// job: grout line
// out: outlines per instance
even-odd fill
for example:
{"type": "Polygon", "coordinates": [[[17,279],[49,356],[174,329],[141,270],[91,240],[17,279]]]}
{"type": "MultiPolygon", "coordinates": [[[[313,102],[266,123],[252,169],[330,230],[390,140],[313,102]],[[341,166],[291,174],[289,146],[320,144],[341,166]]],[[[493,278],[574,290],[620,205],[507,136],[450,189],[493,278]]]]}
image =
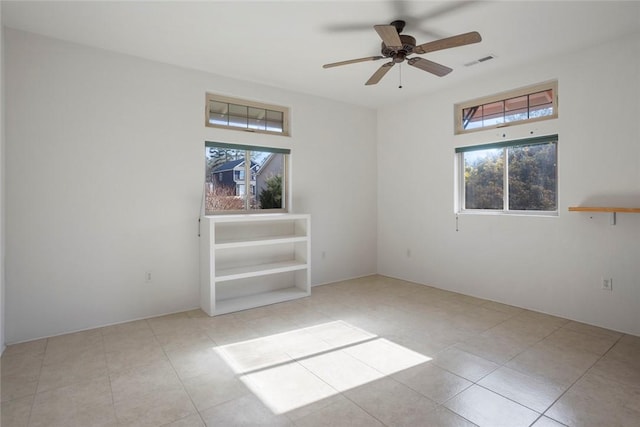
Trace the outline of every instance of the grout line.
{"type": "MultiPolygon", "coordinates": [[[[32,396],[32,399],[29,410],[29,415],[27,419],[27,426],[31,425],[31,419],[33,412],[33,410],[35,403],[37,392],[37,387],[36,389],[36,394],[35,392],[32,396]]],[[[39,384],[39,379],[38,382],[39,384]]],[[[1,413],[0,415],[1,417],[1,413]]]]}
{"type": "Polygon", "coordinates": [[[104,358],[107,379],[109,383],[109,389],[111,400],[111,408],[113,416],[117,423],[120,422],[117,415],[115,408],[115,401],[113,393],[112,380],[108,362],[107,359],[107,355],[105,343],[105,339],[104,332],[102,328],[100,328],[100,333],[102,348],[102,355],[104,358]]]}
{"type": "MultiPolygon", "coordinates": [[[[623,334],[605,351],[596,361],[592,363],[590,367],[586,369],[584,373],[579,376],[574,382],[569,385],[561,395],[552,402],[542,414],[541,416],[546,416],[551,419],[555,421],[559,421],[547,415],[545,415],[549,409],[553,407],[570,389],[588,373],[592,370],[592,369],[599,361],[603,359],[606,354],[621,340],[624,335],[623,334]]],[[[561,421],[560,423],[564,425],[561,421]]]]}
{"type": "MultiPolygon", "coordinates": [[[[539,416],[532,425],[545,415],[548,410],[559,400],[585,375],[622,339],[621,335],[597,360],[593,362],[591,366],[573,382],[550,404],[547,407],[544,411],[540,412],[506,396],[503,395],[480,384],[481,379],[476,382],[475,384],[485,389],[535,412],[540,414],[539,416]]],[[[529,348],[543,341],[551,335],[563,328],[564,325],[555,329],[537,342],[521,352],[517,355],[524,353],[529,348]]],[[[536,377],[540,375],[535,375],[528,372],[523,372],[517,369],[507,367],[505,364],[517,357],[516,355],[503,364],[502,366],[512,369],[524,375],[536,377]]],[[[540,378],[553,383],[555,382],[545,377],[540,378]]],[[[564,425],[564,424],[548,416],[547,417],[564,425]]]]}
{"type": "MultiPolygon", "coordinates": [[[[193,398],[186,388],[186,387],[175,366],[164,347],[160,343],[158,340],[158,335],[149,322],[148,319],[144,319],[150,329],[155,340],[158,344],[177,378],[181,385],[183,390],[188,397],[196,413],[204,425],[206,426],[206,423],[203,417],[193,399],[193,398]]],[[[170,424],[176,421],[189,417],[194,414],[190,414],[186,416],[175,420],[168,421],[166,424],[170,424]]],[[[215,344],[215,342],[209,337],[210,340],[215,344]]]]}
{"type": "Polygon", "coordinates": [[[379,422],[384,426],[390,427],[392,426],[389,426],[373,414],[366,410],[366,409],[350,398],[345,394],[342,392],[340,392],[341,395],[350,402],[359,408],[368,415],[373,418],[379,422]]]}
{"type": "MultiPolygon", "coordinates": [[[[443,408],[458,416],[465,418],[459,414],[443,405],[466,390],[473,385],[477,385],[482,388],[528,409],[540,414],[536,419],[534,423],[541,419],[572,387],[586,375],[592,372],[594,366],[604,358],[622,339],[627,334],[623,334],[618,337],[612,345],[601,355],[574,381],[569,386],[565,387],[563,392],[541,413],[536,410],[522,404],[482,385],[478,383],[494,372],[502,367],[506,367],[507,364],[522,354],[544,341],[549,337],[565,327],[569,321],[562,325],[554,328],[537,340],[529,344],[519,352],[504,362],[495,362],[483,356],[476,354],[472,351],[468,351],[455,346],[465,342],[474,335],[469,336],[462,340],[457,340],[452,344],[440,350],[437,354],[452,348],[465,352],[497,365],[497,367],[491,370],[475,381],[470,381],[471,385],[457,393],[441,403],[435,402],[434,412],[439,408],[443,408]]],[[[295,362],[302,366],[323,382],[336,391],[336,395],[340,395],[370,416],[384,424],[376,417],[347,396],[346,390],[342,392],[337,390],[317,375],[300,363],[300,361],[323,354],[341,350],[366,342],[372,341],[381,338],[385,338],[385,334],[380,334],[363,340],[309,355],[303,356],[296,358],[286,354],[293,360],[246,372],[237,375],[238,378],[256,372],[266,369],[270,369],[276,366],[288,364],[295,362]]],[[[185,387],[183,379],[179,375],[175,366],[164,346],[160,345],[157,334],[151,325],[149,319],[143,319],[151,331],[155,342],[159,345],[162,351],[195,409],[204,424],[204,419],[201,413],[196,406],[194,400],[185,387]]],[[[352,316],[358,316],[363,315],[367,317],[375,315],[371,309],[378,304],[377,300],[368,305],[365,311],[353,301],[344,306],[345,312],[352,316]]],[[[35,394],[33,394],[28,418],[30,424],[41,378],[45,357],[50,346],[49,339],[47,339],[42,358],[40,362],[40,370],[37,381],[35,394]]],[[[340,320],[341,316],[334,314],[329,314],[315,308],[315,306],[305,305],[299,305],[304,312],[311,311],[333,320],[340,320]]],[[[480,333],[475,334],[475,336],[481,335],[511,320],[518,318],[522,313],[521,311],[510,316],[480,333]]],[[[112,408],[114,412],[114,416],[116,420],[114,395],[111,380],[111,373],[107,363],[107,373],[111,395],[112,408]]],[[[431,399],[409,386],[394,378],[392,374],[385,374],[381,372],[384,378],[388,378],[405,386],[431,401],[431,399]]],[[[375,291],[379,290],[387,294],[389,291],[391,284],[387,286],[375,287],[358,287],[359,290],[366,290],[371,289],[375,291]]],[[[391,314],[385,310],[382,314],[382,320],[388,321],[392,320],[396,317],[396,313],[391,312],[391,314]]],[[[552,383],[555,382],[545,377],[511,368],[508,368],[532,377],[538,377],[552,383]]],[[[103,329],[100,334],[103,348],[102,354],[106,361],[105,335],[103,329]]],[[[438,368],[451,374],[469,381],[468,379],[439,366],[433,362],[438,368]]],[[[203,331],[209,338],[216,347],[217,345],[216,341],[205,331],[203,331]]],[[[334,303],[331,301],[324,301],[320,301],[321,306],[334,303]]],[[[375,370],[380,371],[366,363],[351,355],[349,355],[375,370]]],[[[482,307],[490,301],[478,305],[473,304],[474,307],[482,307]]],[[[233,398],[212,406],[211,408],[232,400],[233,398]]],[[[342,296],[342,287],[335,287],[341,291],[337,295],[342,296]]],[[[587,336],[590,334],[577,331],[572,331],[587,336]]],[[[402,324],[408,320],[401,319],[398,323],[402,324]]],[[[178,334],[183,334],[187,331],[180,330],[178,334]]],[[[180,419],[192,416],[194,414],[190,414],[180,419]]],[[[269,315],[278,316],[277,312],[269,315]]],[[[391,298],[396,294],[388,294],[391,298]]],[[[353,296],[350,292],[347,296],[351,297],[353,296]]],[[[405,300],[411,300],[404,295],[405,300]]],[[[391,308],[395,304],[389,304],[391,308]]],[[[524,333],[519,335],[528,336],[524,333]]],[[[296,321],[291,323],[297,325],[296,321]]],[[[170,423],[178,420],[168,421],[170,423]]],[[[483,307],[489,310],[491,308],[483,307]]],[[[250,329],[252,329],[248,326],[244,326],[250,329]]],[[[369,382],[362,385],[370,384],[369,382]]],[[[63,334],[68,335],[73,333],[63,334]]],[[[461,314],[456,312],[457,315],[461,314]]],[[[499,312],[499,310],[493,310],[499,312]]]]}
{"type": "Polygon", "coordinates": [[[49,344],[49,338],[46,338],[46,342],[44,351],[42,355],[42,359],[40,365],[40,367],[36,387],[30,407],[27,425],[31,425],[31,420],[36,399],[37,394],[38,396],[38,391],[42,374],[42,371],[44,367],[44,362],[49,344]]]}

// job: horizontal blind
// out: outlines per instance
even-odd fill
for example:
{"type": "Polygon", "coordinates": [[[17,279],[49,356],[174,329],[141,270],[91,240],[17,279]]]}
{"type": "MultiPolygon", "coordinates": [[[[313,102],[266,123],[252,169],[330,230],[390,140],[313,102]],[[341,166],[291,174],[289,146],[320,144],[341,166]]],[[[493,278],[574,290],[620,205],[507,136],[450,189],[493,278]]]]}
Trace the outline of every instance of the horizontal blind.
{"type": "Polygon", "coordinates": [[[478,145],[459,147],[454,148],[456,153],[457,153],[481,150],[520,146],[529,145],[536,145],[557,142],[558,140],[558,134],[552,135],[506,141],[502,141],[491,143],[478,145]]]}
{"type": "Polygon", "coordinates": [[[285,154],[290,154],[291,149],[268,147],[256,146],[239,144],[225,143],[215,142],[209,141],[205,141],[205,147],[210,147],[227,149],[244,150],[256,151],[265,152],[285,154]]]}

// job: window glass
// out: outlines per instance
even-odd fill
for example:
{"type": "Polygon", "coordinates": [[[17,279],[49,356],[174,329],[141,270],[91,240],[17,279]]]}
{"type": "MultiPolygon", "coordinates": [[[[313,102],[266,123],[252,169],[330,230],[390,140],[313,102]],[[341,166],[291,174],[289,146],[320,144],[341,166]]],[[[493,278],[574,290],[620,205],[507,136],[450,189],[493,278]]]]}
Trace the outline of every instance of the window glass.
{"type": "Polygon", "coordinates": [[[465,185],[465,207],[468,209],[503,209],[503,188],[504,166],[504,154],[502,149],[488,149],[486,150],[471,151],[463,153],[465,185]]]}
{"type": "Polygon", "coordinates": [[[248,113],[247,112],[248,108],[246,106],[242,105],[233,104],[229,104],[229,114],[230,116],[234,116],[242,118],[246,118],[248,113]]]}
{"type": "Polygon", "coordinates": [[[504,104],[503,100],[498,102],[483,105],[483,127],[494,126],[499,124],[504,123],[504,104]]]}
{"type": "Polygon", "coordinates": [[[263,104],[257,102],[247,101],[211,94],[207,94],[206,126],[215,127],[221,127],[245,130],[249,130],[253,132],[273,133],[288,136],[288,108],[273,105],[263,104]]]}
{"type": "Polygon", "coordinates": [[[528,117],[528,96],[524,96],[516,97],[505,100],[505,122],[512,122],[522,120],[526,120],[528,117]]]}
{"type": "Polygon", "coordinates": [[[553,114],[552,91],[549,90],[529,95],[529,113],[530,117],[534,118],[538,117],[549,116],[553,114]]]}
{"type": "Polygon", "coordinates": [[[205,186],[205,214],[209,215],[222,212],[275,210],[280,211],[286,211],[286,175],[288,156],[288,150],[272,150],[268,148],[255,147],[239,148],[230,148],[230,144],[223,144],[207,143],[205,150],[206,163],[205,186]]]}
{"type": "Polygon", "coordinates": [[[275,132],[283,132],[284,117],[283,113],[278,111],[267,110],[266,113],[267,126],[267,130],[275,132]]]}
{"type": "Polygon", "coordinates": [[[505,93],[491,96],[455,105],[455,134],[487,128],[494,128],[530,120],[541,120],[554,118],[558,116],[557,109],[557,82],[553,81],[526,88],[522,88],[505,93]]]}
{"type": "Polygon", "coordinates": [[[483,145],[476,147],[464,147],[456,149],[460,174],[458,190],[460,211],[472,211],[476,210],[510,212],[557,212],[557,145],[558,137],[553,136],[483,145]]]}
{"type": "Polygon", "coordinates": [[[210,123],[218,125],[224,125],[224,126],[228,125],[228,104],[220,102],[212,101],[210,104],[210,110],[209,119],[210,123]]]}
{"type": "Polygon", "coordinates": [[[262,130],[266,130],[266,122],[265,118],[266,114],[266,110],[257,108],[249,107],[248,110],[248,128],[251,129],[262,130]]]}
{"type": "Polygon", "coordinates": [[[483,125],[482,121],[483,113],[483,105],[471,107],[463,110],[463,117],[464,129],[474,129],[481,128],[483,125]]]}
{"type": "Polygon", "coordinates": [[[553,211],[557,210],[557,194],[556,153],[555,144],[549,143],[529,146],[519,146],[507,148],[509,169],[509,210],[522,210],[553,211]]]}
{"type": "Polygon", "coordinates": [[[282,122],[274,121],[267,121],[266,126],[267,131],[276,132],[283,132],[283,124],[282,122]]]}
{"type": "Polygon", "coordinates": [[[254,119],[261,120],[265,120],[266,110],[264,109],[252,107],[248,107],[248,117],[254,119]]]}
{"type": "Polygon", "coordinates": [[[243,210],[246,206],[241,194],[238,194],[238,185],[242,182],[239,175],[240,171],[235,168],[238,166],[244,167],[245,155],[245,150],[224,149],[220,149],[212,147],[206,147],[206,153],[207,163],[205,203],[205,213],[210,214],[221,211],[232,211],[243,210]],[[218,180],[214,179],[217,174],[218,180]]]}

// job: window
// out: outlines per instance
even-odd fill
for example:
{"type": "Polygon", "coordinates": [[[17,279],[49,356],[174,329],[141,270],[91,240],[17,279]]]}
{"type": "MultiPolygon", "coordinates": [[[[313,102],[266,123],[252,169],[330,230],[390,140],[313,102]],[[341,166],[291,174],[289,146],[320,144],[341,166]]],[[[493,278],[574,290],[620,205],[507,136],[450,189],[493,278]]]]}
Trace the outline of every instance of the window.
{"type": "Polygon", "coordinates": [[[210,142],[205,142],[206,169],[205,176],[205,192],[204,197],[205,215],[225,213],[272,212],[286,212],[288,208],[287,203],[287,182],[288,156],[291,150],[210,142]]]}
{"type": "Polygon", "coordinates": [[[557,80],[492,96],[461,103],[455,105],[455,133],[458,134],[490,128],[504,127],[516,123],[530,121],[552,119],[558,117],[557,98],[557,80]]]}
{"type": "Polygon", "coordinates": [[[226,97],[218,95],[207,93],[206,98],[206,126],[228,128],[256,132],[282,135],[289,136],[289,126],[288,119],[289,111],[286,107],[271,105],[250,101],[226,97]]]}
{"type": "Polygon", "coordinates": [[[477,146],[455,148],[459,175],[458,184],[458,212],[512,212],[557,213],[557,150],[558,136],[554,135],[528,139],[502,142],[477,146]]]}

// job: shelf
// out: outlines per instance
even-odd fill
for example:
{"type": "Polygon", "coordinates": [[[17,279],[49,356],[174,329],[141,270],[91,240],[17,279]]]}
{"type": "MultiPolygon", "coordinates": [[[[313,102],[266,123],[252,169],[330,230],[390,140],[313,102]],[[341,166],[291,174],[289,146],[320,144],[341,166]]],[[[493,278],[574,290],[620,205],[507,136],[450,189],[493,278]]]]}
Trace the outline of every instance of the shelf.
{"type": "Polygon", "coordinates": [[[308,219],[309,215],[307,214],[274,213],[259,213],[255,214],[242,214],[220,215],[207,215],[202,218],[214,220],[217,223],[236,223],[245,222],[247,223],[256,222],[290,221],[300,219],[308,219]]]}
{"type": "Polygon", "coordinates": [[[616,217],[617,213],[640,213],[640,208],[614,207],[593,207],[580,206],[576,207],[570,207],[567,209],[571,212],[580,212],[603,213],[611,213],[610,224],[615,226],[617,221],[616,217]]]}
{"type": "Polygon", "coordinates": [[[585,207],[580,206],[576,207],[569,207],[568,210],[574,212],[594,212],[615,213],[640,213],[640,208],[613,207],[585,207]]]}
{"type": "Polygon", "coordinates": [[[201,308],[211,316],[232,312],[307,296],[310,295],[310,216],[306,214],[257,214],[253,215],[204,216],[200,219],[201,238],[200,243],[200,294],[201,308]]]}
{"type": "Polygon", "coordinates": [[[276,244],[306,242],[309,238],[306,236],[300,236],[293,235],[289,236],[271,236],[258,238],[242,239],[221,241],[215,244],[215,249],[225,249],[258,246],[276,244]]]}
{"type": "Polygon", "coordinates": [[[292,287],[273,291],[217,301],[215,309],[215,315],[223,314],[247,309],[276,303],[300,298],[309,295],[309,292],[296,287],[292,287]]]}
{"type": "Polygon", "coordinates": [[[216,282],[220,282],[261,276],[268,274],[274,274],[305,269],[308,267],[307,263],[294,260],[289,261],[279,262],[274,263],[246,266],[248,267],[231,268],[222,270],[218,270],[215,278],[216,282]]]}

